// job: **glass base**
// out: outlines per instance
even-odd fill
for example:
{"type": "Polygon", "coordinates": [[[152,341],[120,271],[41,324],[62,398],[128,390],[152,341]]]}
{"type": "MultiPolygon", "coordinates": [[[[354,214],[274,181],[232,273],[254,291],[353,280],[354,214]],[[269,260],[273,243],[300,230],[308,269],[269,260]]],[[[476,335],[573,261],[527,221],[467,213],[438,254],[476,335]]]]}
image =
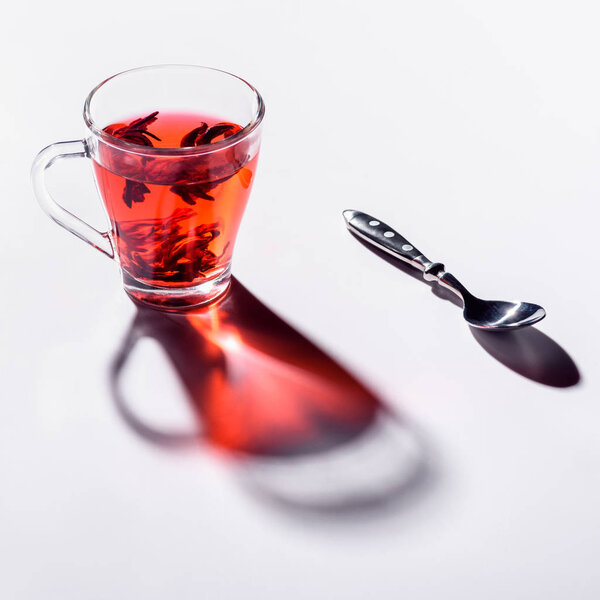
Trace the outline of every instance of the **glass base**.
{"type": "Polygon", "coordinates": [[[138,281],[123,273],[123,283],[126,293],[136,302],[142,303],[164,311],[179,312],[206,305],[221,297],[227,290],[230,284],[230,268],[228,267],[217,277],[193,287],[179,288],[160,288],[147,285],[138,281]]]}

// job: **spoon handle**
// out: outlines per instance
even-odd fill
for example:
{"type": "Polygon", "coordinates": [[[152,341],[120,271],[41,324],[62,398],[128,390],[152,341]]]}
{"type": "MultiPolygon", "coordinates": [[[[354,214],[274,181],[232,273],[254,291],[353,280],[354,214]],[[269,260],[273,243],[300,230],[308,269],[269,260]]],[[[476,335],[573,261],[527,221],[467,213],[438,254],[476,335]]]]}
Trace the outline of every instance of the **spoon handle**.
{"type": "Polygon", "coordinates": [[[407,240],[395,230],[379,220],[365,213],[354,210],[345,210],[343,214],[348,228],[352,233],[377,248],[407,263],[423,272],[423,278],[429,282],[437,281],[441,285],[455,293],[464,300],[467,296],[471,297],[470,293],[452,274],[445,271],[445,266],[441,263],[431,261],[426,257],[407,240]]]}
{"type": "Polygon", "coordinates": [[[432,266],[439,266],[443,271],[443,264],[433,263],[427,258],[405,238],[392,228],[378,219],[360,211],[346,209],[343,213],[348,229],[355,235],[381,250],[386,252],[399,259],[424,272],[431,271],[432,266]]]}

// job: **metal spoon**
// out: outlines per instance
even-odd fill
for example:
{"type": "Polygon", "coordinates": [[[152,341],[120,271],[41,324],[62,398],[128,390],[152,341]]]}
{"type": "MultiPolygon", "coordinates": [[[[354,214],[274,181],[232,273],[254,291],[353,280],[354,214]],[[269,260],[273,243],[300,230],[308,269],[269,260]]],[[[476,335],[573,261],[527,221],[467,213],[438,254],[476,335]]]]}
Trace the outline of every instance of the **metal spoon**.
{"type": "Polygon", "coordinates": [[[376,218],[355,210],[345,210],[343,214],[348,228],[352,233],[376,247],[422,271],[425,281],[436,281],[459,296],[463,301],[464,308],[463,315],[467,322],[474,327],[490,330],[513,329],[530,325],[539,321],[547,314],[541,306],[531,303],[481,300],[473,295],[450,273],[446,271],[442,263],[432,262],[397,232],[376,218]]]}

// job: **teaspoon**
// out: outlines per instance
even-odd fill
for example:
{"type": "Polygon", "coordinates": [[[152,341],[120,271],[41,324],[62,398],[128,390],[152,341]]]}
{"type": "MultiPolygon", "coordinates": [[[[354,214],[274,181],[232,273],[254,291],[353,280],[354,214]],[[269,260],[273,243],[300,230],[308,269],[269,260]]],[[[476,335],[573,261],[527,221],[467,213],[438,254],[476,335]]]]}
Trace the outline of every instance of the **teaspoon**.
{"type": "Polygon", "coordinates": [[[532,303],[482,300],[473,295],[450,273],[446,271],[443,264],[431,261],[397,232],[381,221],[367,214],[354,210],[344,210],[343,214],[348,228],[352,233],[377,248],[384,251],[422,271],[424,279],[429,282],[434,281],[458,295],[464,301],[463,317],[473,327],[490,330],[513,329],[530,325],[539,321],[545,317],[546,313],[542,307],[532,303]]]}

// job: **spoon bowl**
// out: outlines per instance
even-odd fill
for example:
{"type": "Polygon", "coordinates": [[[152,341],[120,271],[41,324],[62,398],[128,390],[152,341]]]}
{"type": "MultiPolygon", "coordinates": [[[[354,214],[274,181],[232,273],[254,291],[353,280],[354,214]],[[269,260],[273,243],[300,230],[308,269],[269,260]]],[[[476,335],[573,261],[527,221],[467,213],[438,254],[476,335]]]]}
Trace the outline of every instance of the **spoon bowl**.
{"type": "Polygon", "coordinates": [[[534,324],[546,316],[545,310],[538,304],[522,302],[493,301],[483,300],[472,296],[467,299],[463,297],[464,303],[463,317],[471,326],[482,329],[500,330],[513,329],[534,324]]]}

